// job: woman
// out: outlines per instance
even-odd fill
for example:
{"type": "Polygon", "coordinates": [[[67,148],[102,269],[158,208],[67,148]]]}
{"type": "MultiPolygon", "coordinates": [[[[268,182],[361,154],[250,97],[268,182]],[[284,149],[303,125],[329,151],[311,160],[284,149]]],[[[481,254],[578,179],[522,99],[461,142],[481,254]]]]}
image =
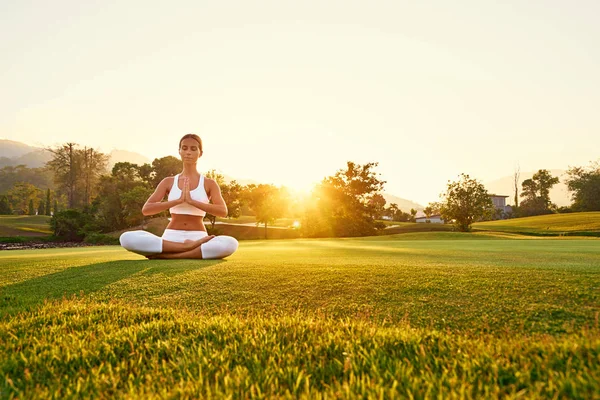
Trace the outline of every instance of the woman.
{"type": "Polygon", "coordinates": [[[183,162],[183,171],[174,177],[167,177],[160,182],[155,191],[148,199],[141,210],[144,215],[154,215],[169,208],[171,215],[171,220],[164,232],[162,238],[145,231],[132,231],[123,233],[120,237],[120,244],[126,249],[150,258],[173,259],[217,259],[226,257],[237,251],[238,243],[234,237],[208,235],[202,219],[207,212],[215,216],[226,217],[228,212],[227,207],[222,197],[219,186],[214,180],[204,177],[197,172],[196,165],[203,152],[201,138],[194,134],[185,134],[179,144],[179,153],[183,162]],[[167,201],[162,201],[167,194],[167,201]]]}

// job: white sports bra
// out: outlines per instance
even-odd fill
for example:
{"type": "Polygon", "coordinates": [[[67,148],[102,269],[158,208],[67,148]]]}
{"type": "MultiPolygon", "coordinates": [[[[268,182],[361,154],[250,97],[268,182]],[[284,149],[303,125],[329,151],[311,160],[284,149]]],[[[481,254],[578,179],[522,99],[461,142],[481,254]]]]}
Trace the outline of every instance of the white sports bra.
{"type": "MultiPolygon", "coordinates": [[[[187,203],[182,203],[170,208],[169,210],[171,214],[184,214],[200,216],[204,216],[206,212],[187,203]]],[[[199,183],[196,189],[190,191],[191,198],[196,201],[205,203],[209,203],[208,196],[204,188],[204,177],[202,174],[200,177],[199,183]]],[[[179,173],[174,177],[174,181],[168,196],[169,201],[178,199],[182,196],[182,192],[178,185],[179,173]]]]}

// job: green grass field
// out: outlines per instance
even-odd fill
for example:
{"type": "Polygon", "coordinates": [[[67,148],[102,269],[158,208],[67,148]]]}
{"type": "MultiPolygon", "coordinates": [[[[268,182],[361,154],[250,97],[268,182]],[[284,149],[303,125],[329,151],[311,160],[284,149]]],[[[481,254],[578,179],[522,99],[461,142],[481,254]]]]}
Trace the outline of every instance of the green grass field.
{"type": "Polygon", "coordinates": [[[243,241],[235,255],[225,260],[149,260],[115,247],[7,251],[0,253],[0,398],[63,397],[186,398],[209,397],[248,398],[369,398],[600,398],[600,238],[534,238],[505,233],[480,233],[431,232],[354,239],[243,241]]]}
{"type": "Polygon", "coordinates": [[[45,236],[50,234],[51,230],[49,225],[49,221],[51,217],[42,215],[38,216],[16,215],[0,215],[0,237],[17,236],[45,236]]]}
{"type": "Polygon", "coordinates": [[[501,220],[477,223],[473,224],[474,229],[497,231],[526,233],[541,234],[554,234],[580,232],[591,232],[600,233],[600,212],[584,212],[586,213],[554,214],[540,216],[501,220]]]}

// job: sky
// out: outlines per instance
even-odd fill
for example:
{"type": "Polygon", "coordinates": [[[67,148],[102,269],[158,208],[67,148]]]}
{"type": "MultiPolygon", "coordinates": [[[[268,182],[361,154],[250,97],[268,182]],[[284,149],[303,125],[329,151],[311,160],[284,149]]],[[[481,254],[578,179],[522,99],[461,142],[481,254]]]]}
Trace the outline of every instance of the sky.
{"type": "Polygon", "coordinates": [[[195,132],[203,138],[204,150],[198,170],[216,169],[232,177],[304,189],[345,167],[347,160],[359,163],[376,162],[387,192],[423,204],[438,200],[447,183],[463,172],[484,182],[512,174],[518,164],[522,172],[587,165],[600,157],[600,30],[598,1],[521,0],[517,1],[459,0],[451,1],[336,1],[115,1],[0,1],[0,137],[39,146],[57,145],[69,141],[107,151],[121,148],[153,158],[176,154],[180,136],[195,132]]]}

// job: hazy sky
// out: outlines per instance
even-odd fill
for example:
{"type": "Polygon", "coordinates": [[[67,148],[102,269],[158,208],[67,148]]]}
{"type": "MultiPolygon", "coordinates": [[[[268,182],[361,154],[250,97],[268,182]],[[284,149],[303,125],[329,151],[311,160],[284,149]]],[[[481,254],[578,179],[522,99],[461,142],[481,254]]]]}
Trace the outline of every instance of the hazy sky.
{"type": "Polygon", "coordinates": [[[185,133],[196,132],[204,139],[205,153],[199,164],[200,171],[215,168],[231,176],[303,188],[337,171],[349,160],[359,162],[378,161],[386,191],[424,204],[437,200],[447,182],[463,172],[484,181],[510,175],[518,162],[523,172],[585,164],[600,157],[600,1],[519,0],[515,1],[286,1],[114,1],[0,1],[0,137],[36,145],[51,145],[71,141],[109,151],[114,148],[139,152],[151,158],[177,154],[178,139],[185,133]]]}

